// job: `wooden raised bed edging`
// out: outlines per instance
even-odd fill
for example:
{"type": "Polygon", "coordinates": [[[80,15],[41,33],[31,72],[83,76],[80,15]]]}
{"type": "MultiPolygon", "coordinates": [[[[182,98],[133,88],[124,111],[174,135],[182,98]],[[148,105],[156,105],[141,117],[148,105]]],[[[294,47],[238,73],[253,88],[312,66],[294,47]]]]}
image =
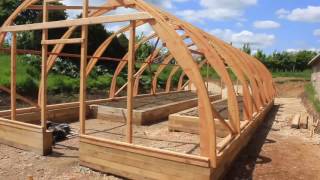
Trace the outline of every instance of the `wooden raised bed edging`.
{"type": "Polygon", "coordinates": [[[33,125],[15,121],[8,120],[1,118],[0,119],[0,143],[15,147],[21,149],[35,152],[38,154],[43,155],[47,155],[51,153],[52,149],[52,133],[47,131],[44,131],[42,127],[40,126],[33,125]]]}
{"type": "MultiPolygon", "coordinates": [[[[198,107],[194,107],[194,108],[187,109],[183,111],[178,112],[174,114],[170,114],[168,123],[168,127],[169,131],[174,131],[185,132],[195,134],[199,134],[199,122],[198,107]]],[[[213,102],[212,103],[213,107],[215,107],[220,114],[223,114],[223,116],[226,120],[226,122],[230,122],[227,120],[228,112],[227,99],[221,99],[213,102]]],[[[228,129],[226,129],[224,125],[219,120],[215,119],[216,131],[217,136],[222,138],[227,136],[229,133],[228,129]]],[[[241,95],[237,97],[238,101],[239,104],[243,103],[241,95]]],[[[246,122],[245,121],[241,121],[240,125],[246,122]]],[[[241,109],[243,108],[243,104],[240,108],[241,109]]]]}
{"type": "Polygon", "coordinates": [[[216,180],[221,178],[226,173],[232,162],[239,153],[247,144],[270,110],[273,106],[273,102],[271,102],[255,116],[253,120],[242,127],[241,135],[232,138],[227,137],[224,145],[220,146],[224,148],[218,153],[218,161],[217,168],[211,168],[209,161],[205,158],[198,156],[182,154],[173,152],[139,146],[137,145],[119,142],[83,135],[80,136],[80,165],[95,169],[101,171],[128,178],[135,179],[197,179],[216,180]]]}
{"type": "MultiPolygon", "coordinates": [[[[169,115],[186,109],[194,107],[198,105],[198,98],[191,98],[193,99],[184,100],[171,103],[163,105],[141,109],[133,109],[133,124],[140,125],[145,125],[161,121],[162,120],[167,119],[169,115]]],[[[125,122],[126,118],[127,110],[126,108],[121,108],[113,107],[105,105],[90,105],[91,114],[92,118],[100,119],[118,122],[125,122]]],[[[213,101],[221,99],[221,95],[211,95],[209,100],[213,101]]],[[[159,96],[159,101],[161,101],[161,96],[159,96]]],[[[182,93],[184,92],[179,92],[182,93]]]]}

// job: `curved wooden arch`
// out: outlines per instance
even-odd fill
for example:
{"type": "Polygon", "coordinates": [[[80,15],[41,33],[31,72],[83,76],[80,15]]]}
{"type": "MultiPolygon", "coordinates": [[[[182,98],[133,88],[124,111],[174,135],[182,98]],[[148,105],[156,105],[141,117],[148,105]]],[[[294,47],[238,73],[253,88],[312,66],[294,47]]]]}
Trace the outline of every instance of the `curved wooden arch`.
{"type": "MultiPolygon", "coordinates": [[[[155,48],[154,50],[145,61],[145,64],[142,65],[138,71],[135,77],[134,86],[133,94],[134,96],[138,95],[139,88],[139,84],[141,77],[143,73],[150,65],[155,59],[159,54],[161,50],[163,47],[162,48],[158,48],[158,49],[155,48]]],[[[157,46],[159,39],[158,40],[155,47],[157,46]]]]}
{"type": "MultiPolygon", "coordinates": [[[[123,61],[120,62],[113,77],[110,92],[110,97],[116,96],[116,78],[127,63],[126,58],[132,57],[133,51],[139,47],[142,42],[157,37],[161,40],[170,53],[167,56],[164,61],[169,63],[174,58],[178,65],[173,68],[167,81],[166,91],[170,91],[171,81],[174,74],[181,68],[184,73],[180,76],[178,88],[182,87],[183,77],[186,75],[197,90],[200,124],[200,147],[201,155],[209,158],[211,167],[215,168],[217,163],[217,157],[215,119],[220,120],[231,132],[231,137],[241,133],[240,126],[240,112],[236,94],[233,83],[227,69],[227,66],[233,70],[242,84],[245,104],[246,118],[252,118],[255,110],[259,111],[267,103],[272,101],[275,94],[275,90],[271,75],[263,64],[254,58],[243,53],[211,35],[169,14],[162,11],[158,8],[149,4],[142,0],[109,0],[102,9],[95,10],[90,13],[88,17],[98,17],[118,7],[130,7],[140,11],[147,12],[153,20],[147,22],[139,21],[137,25],[141,25],[145,23],[149,23],[155,33],[136,44],[132,43],[130,47],[131,52],[123,57],[123,61]],[[206,59],[208,64],[216,71],[227,88],[229,117],[231,123],[226,122],[211,104],[205,83],[199,69],[202,63],[198,64],[194,61],[192,54],[194,51],[190,50],[183,38],[176,30],[184,30],[184,36],[190,38],[201,54],[206,59]],[[252,109],[255,103],[256,109],[252,109]]],[[[82,47],[81,74],[81,98],[80,102],[82,109],[80,108],[83,118],[85,95],[85,80],[100,57],[109,45],[113,38],[119,33],[127,31],[129,27],[124,27],[105,40],[96,51],[94,57],[87,66],[86,53],[82,47]]],[[[53,54],[49,56],[47,63],[43,63],[44,68],[42,74],[45,80],[46,75],[54,64],[57,57],[64,47],[64,44],[58,44],[52,50],[53,54]]],[[[10,26],[18,14],[29,6],[40,0],[25,0],[17,9],[4,24],[3,27],[10,26]]],[[[167,65],[160,65],[151,84],[155,87],[157,86],[157,78],[167,65]]],[[[71,26],[60,39],[66,39],[70,38],[77,26],[71,26]]],[[[137,82],[148,64],[146,64],[136,72],[137,82]]],[[[134,37],[134,30],[136,23],[133,21],[130,28],[132,37],[134,37]]],[[[88,1],[84,1],[84,12],[87,12],[88,1]]],[[[0,37],[1,44],[5,36],[5,32],[1,32],[0,37]]],[[[43,93],[41,97],[45,97],[45,83],[43,83],[43,93]]],[[[146,61],[153,61],[154,58],[152,54],[146,61]]],[[[85,24],[83,30],[82,37],[86,37],[85,33],[85,24]]],[[[41,111],[45,112],[45,106],[41,106],[41,111]]],[[[87,37],[82,40],[87,43],[87,37]]],[[[133,65],[129,63],[131,68],[130,73],[133,65]]],[[[117,91],[123,90],[124,86],[117,91]]],[[[136,84],[136,89],[140,84],[136,84]]],[[[83,17],[87,17],[86,13],[83,17]]],[[[128,97],[133,97],[128,94],[128,97]]]]}
{"type": "MultiPolygon", "coordinates": [[[[152,80],[152,87],[156,87],[157,87],[157,81],[159,76],[165,68],[169,65],[170,61],[172,61],[174,59],[172,55],[169,54],[163,61],[163,64],[160,65],[157,70],[152,80]]],[[[171,84],[171,83],[172,78],[177,71],[179,69],[175,70],[174,69],[176,68],[173,68],[170,73],[168,77],[168,79],[171,79],[169,82],[167,79],[166,84],[166,92],[168,92],[167,90],[168,88],[170,92],[171,84]],[[175,72],[172,72],[173,71],[175,72]]],[[[195,43],[192,43],[186,46],[190,47],[194,45],[194,44],[195,43]]],[[[185,38],[190,38],[187,35],[183,35],[185,36],[181,36],[185,38]]],[[[155,88],[153,92],[151,93],[155,93],[156,92],[156,88],[155,88]]]]}
{"type": "MultiPolygon", "coordinates": [[[[117,78],[125,66],[126,66],[127,62],[128,61],[121,61],[118,65],[114,73],[111,84],[110,89],[109,96],[110,98],[114,98],[116,96],[117,78]]],[[[157,34],[155,33],[149,36],[145,37],[139,42],[136,44],[135,49],[137,49],[144,43],[152,39],[157,37],[157,34]]],[[[128,55],[128,53],[122,58],[125,59],[126,59],[128,55]]],[[[123,88],[126,86],[121,87],[123,88]]]]}
{"type": "MultiPolygon", "coordinates": [[[[184,85],[190,82],[188,80],[183,86],[183,81],[185,76],[186,76],[185,72],[182,72],[182,73],[179,78],[178,86],[177,90],[178,88],[178,91],[184,90],[182,89],[187,85],[184,85]]],[[[203,66],[204,65],[209,62],[205,61],[207,60],[205,60],[201,61],[198,65],[199,69],[201,69],[203,66]]]]}

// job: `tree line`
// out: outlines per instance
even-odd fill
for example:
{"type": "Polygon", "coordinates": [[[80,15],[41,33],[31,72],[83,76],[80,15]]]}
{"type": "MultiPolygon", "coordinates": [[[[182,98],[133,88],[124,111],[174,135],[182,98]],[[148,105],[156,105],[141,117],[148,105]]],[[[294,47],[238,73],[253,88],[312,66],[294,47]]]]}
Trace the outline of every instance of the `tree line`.
{"type": "MultiPolygon", "coordinates": [[[[309,61],[317,55],[317,52],[304,50],[294,52],[282,51],[283,52],[275,51],[271,54],[267,54],[261,50],[257,50],[257,52],[253,54],[254,58],[255,57],[263,63],[270,71],[275,72],[300,72],[310,68],[308,65],[309,61]]],[[[245,44],[242,48],[243,51],[251,55],[252,55],[252,50],[251,49],[249,44],[245,44]]]]}

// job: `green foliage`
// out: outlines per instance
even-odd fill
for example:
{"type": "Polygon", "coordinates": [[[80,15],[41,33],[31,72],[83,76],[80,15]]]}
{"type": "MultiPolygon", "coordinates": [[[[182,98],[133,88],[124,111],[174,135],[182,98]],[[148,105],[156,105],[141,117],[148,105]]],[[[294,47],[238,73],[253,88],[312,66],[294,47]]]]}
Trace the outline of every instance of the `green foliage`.
{"type": "MultiPolygon", "coordinates": [[[[0,3],[0,25],[2,25],[7,19],[16,9],[21,3],[23,1],[19,0],[1,0],[0,3]]],[[[24,23],[30,22],[30,19],[33,19],[39,15],[39,11],[26,10],[22,12],[21,12],[15,21],[16,24],[26,24],[24,23]]]]}
{"type": "MultiPolygon", "coordinates": [[[[19,33],[17,38],[18,40],[17,47],[20,49],[26,49],[39,50],[41,47],[42,31],[36,30],[38,31],[27,31],[20,33],[19,33]]],[[[23,13],[20,14],[18,19],[18,24],[25,24],[42,22],[42,15],[40,11],[32,10],[28,10],[23,13]]],[[[49,11],[49,15],[48,17],[49,21],[51,21],[66,20],[68,16],[67,15],[66,11],[62,10],[57,10],[55,11],[49,11]]],[[[48,32],[49,39],[58,39],[62,37],[66,30],[66,28],[61,28],[57,29],[50,29],[48,32]]],[[[6,6],[4,11],[10,11],[10,6],[6,6]]],[[[56,2],[52,4],[61,5],[62,5],[62,3],[56,2]]],[[[37,3],[42,5],[42,2],[37,3]]],[[[12,1],[17,1],[15,0],[9,0],[12,1]]]]}
{"type": "MultiPolygon", "coordinates": [[[[138,49],[136,51],[136,58],[137,62],[144,62],[147,58],[151,54],[154,49],[154,46],[149,42],[144,42],[146,43],[142,43],[138,49]]],[[[144,38],[146,37],[142,34],[141,35],[137,37],[137,42],[139,42],[144,38]]]]}
{"type": "Polygon", "coordinates": [[[305,80],[309,80],[311,79],[311,75],[312,71],[309,69],[307,69],[307,70],[295,72],[272,72],[273,79],[274,78],[283,77],[287,77],[300,78],[305,80]]]}
{"type": "Polygon", "coordinates": [[[242,48],[242,52],[243,51],[248,54],[251,55],[251,48],[249,43],[245,43],[242,48]]]}
{"type": "Polygon", "coordinates": [[[305,92],[309,101],[313,104],[315,109],[316,109],[317,112],[320,112],[320,102],[317,95],[316,91],[312,85],[313,84],[309,83],[305,85],[305,92]]]}
{"type": "Polygon", "coordinates": [[[262,62],[270,71],[275,72],[300,72],[304,71],[308,69],[308,63],[316,54],[316,52],[310,51],[302,51],[291,53],[285,51],[283,52],[274,52],[270,55],[267,55],[260,50],[258,50],[256,54],[254,56],[262,62]]]}
{"type": "MultiPolygon", "coordinates": [[[[17,85],[17,91],[22,94],[27,95],[32,95],[37,94],[37,88],[38,86],[37,79],[35,79],[33,75],[29,74],[29,72],[32,72],[37,71],[34,68],[29,66],[26,62],[23,57],[18,56],[17,61],[17,73],[16,77],[17,85]]],[[[0,85],[7,86],[5,87],[10,87],[10,57],[7,55],[0,54],[0,85]]]]}

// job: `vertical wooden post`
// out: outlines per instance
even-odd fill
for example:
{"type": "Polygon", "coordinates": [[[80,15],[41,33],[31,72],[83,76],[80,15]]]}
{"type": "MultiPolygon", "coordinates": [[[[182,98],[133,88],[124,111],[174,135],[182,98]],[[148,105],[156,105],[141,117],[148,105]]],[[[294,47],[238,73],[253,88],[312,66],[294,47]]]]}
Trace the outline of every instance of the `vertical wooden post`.
{"type": "Polygon", "coordinates": [[[11,118],[12,120],[16,120],[16,62],[17,40],[16,32],[13,32],[12,34],[11,51],[11,118]]]}
{"type": "Polygon", "coordinates": [[[236,84],[236,92],[238,96],[239,94],[239,79],[237,79],[236,84]]]}
{"type": "Polygon", "coordinates": [[[207,61],[206,66],[206,80],[207,78],[206,84],[208,92],[209,92],[209,81],[208,83],[209,79],[209,64],[207,61]]]}
{"type": "MultiPolygon", "coordinates": [[[[88,36],[88,27],[87,25],[83,25],[82,27],[81,36],[83,40],[82,44],[81,45],[81,59],[80,82],[80,112],[79,116],[80,120],[80,134],[85,134],[85,130],[86,110],[86,92],[87,94],[86,87],[86,82],[87,78],[86,77],[87,57],[88,36]]],[[[87,18],[88,16],[88,0],[83,0],[83,18],[87,18]]]]}
{"type": "MultiPolygon", "coordinates": [[[[41,65],[42,63],[41,70],[41,79],[42,79],[40,87],[43,87],[40,89],[41,99],[40,97],[41,116],[41,125],[44,130],[46,130],[47,126],[47,82],[47,69],[48,49],[48,45],[43,44],[42,47],[42,60],[41,65]]],[[[43,22],[47,22],[48,20],[48,4],[45,0],[43,3],[43,22]]],[[[47,40],[48,38],[48,29],[43,29],[42,32],[42,40],[47,40]]]]}
{"type": "Polygon", "coordinates": [[[220,82],[221,92],[220,93],[222,97],[223,91],[223,82],[221,78],[220,77],[220,82]]]}
{"type": "Polygon", "coordinates": [[[130,24],[130,33],[129,46],[129,50],[128,55],[129,53],[128,60],[128,77],[127,96],[127,130],[126,134],[127,140],[128,143],[132,143],[132,129],[133,109],[133,87],[134,79],[133,74],[134,74],[135,54],[135,37],[136,33],[135,31],[136,27],[136,23],[135,21],[131,21],[130,24]]]}

